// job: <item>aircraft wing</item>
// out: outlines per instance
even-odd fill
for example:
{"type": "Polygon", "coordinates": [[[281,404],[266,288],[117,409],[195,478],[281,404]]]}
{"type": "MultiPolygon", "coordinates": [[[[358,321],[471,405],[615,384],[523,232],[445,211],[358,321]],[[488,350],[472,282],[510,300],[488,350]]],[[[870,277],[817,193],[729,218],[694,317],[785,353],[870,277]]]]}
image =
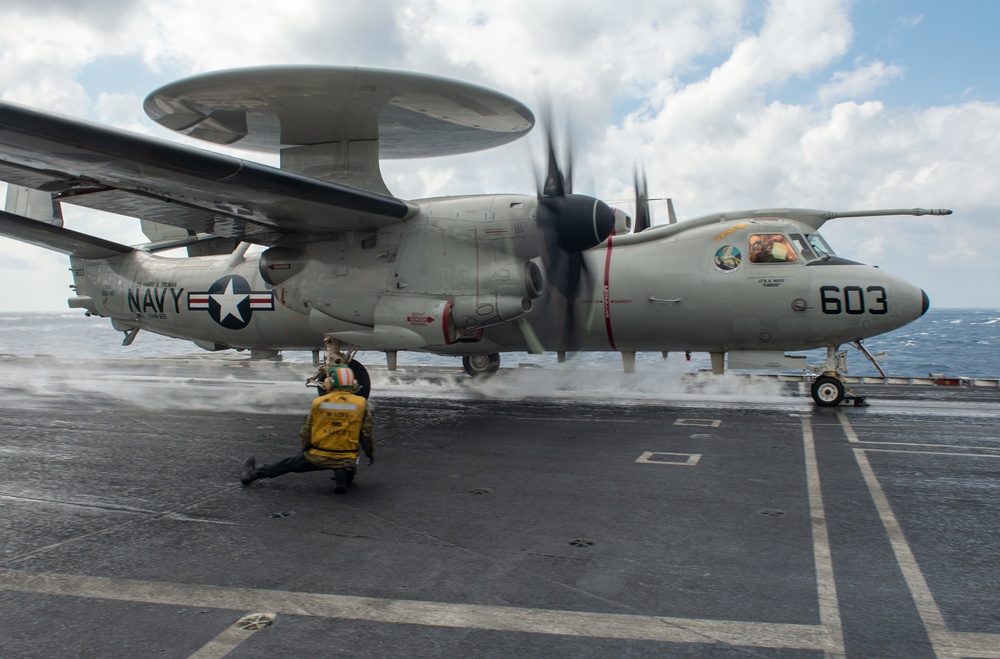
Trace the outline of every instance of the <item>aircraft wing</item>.
{"type": "Polygon", "coordinates": [[[246,160],[7,103],[0,103],[0,180],[56,194],[59,201],[182,227],[191,231],[268,244],[287,233],[326,234],[347,230],[371,230],[401,221],[416,209],[404,200],[298,174],[246,160]]]}

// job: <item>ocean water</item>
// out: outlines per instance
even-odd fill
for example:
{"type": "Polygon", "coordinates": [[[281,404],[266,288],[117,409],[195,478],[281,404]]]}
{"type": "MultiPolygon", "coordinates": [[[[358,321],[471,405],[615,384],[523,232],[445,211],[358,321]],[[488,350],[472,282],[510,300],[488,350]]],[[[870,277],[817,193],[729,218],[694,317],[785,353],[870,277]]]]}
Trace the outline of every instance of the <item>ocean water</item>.
{"type": "MultiPolygon", "coordinates": [[[[954,377],[1000,378],[1000,309],[931,309],[925,316],[899,330],[867,340],[864,345],[872,354],[887,353],[879,362],[887,375],[895,377],[926,377],[931,373],[954,377]]],[[[43,355],[66,359],[83,358],[121,359],[186,355],[204,356],[210,354],[185,341],[141,331],[131,346],[121,346],[123,334],[112,329],[109,320],[86,317],[81,310],[62,312],[0,313],[0,354],[24,357],[43,355]]],[[[400,366],[417,365],[453,366],[461,370],[461,359],[405,351],[398,356],[400,366]]],[[[621,369],[620,357],[615,353],[585,353],[577,356],[577,365],[584,369],[621,369]]],[[[502,355],[502,366],[530,365],[558,368],[554,354],[536,355],[509,353],[502,355]]],[[[696,353],[688,359],[681,353],[672,353],[668,359],[670,371],[709,369],[708,354],[696,353]]],[[[849,375],[877,376],[878,372],[859,351],[847,346],[849,375]]],[[[664,358],[658,353],[637,354],[637,371],[651,373],[664,367],[664,358]]],[[[385,364],[384,357],[378,352],[361,352],[357,358],[365,364],[385,364]]],[[[284,354],[285,361],[311,362],[311,352],[289,352],[284,354]]],[[[821,363],[826,354],[824,350],[801,352],[809,357],[809,363],[821,363]]]]}

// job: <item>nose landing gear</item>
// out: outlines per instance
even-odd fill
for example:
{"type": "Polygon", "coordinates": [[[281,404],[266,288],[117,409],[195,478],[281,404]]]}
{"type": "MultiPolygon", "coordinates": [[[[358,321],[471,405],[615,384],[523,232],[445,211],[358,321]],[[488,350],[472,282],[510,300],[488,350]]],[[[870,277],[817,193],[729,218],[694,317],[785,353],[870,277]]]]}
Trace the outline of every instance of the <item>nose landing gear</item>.
{"type": "Polygon", "coordinates": [[[844,400],[847,390],[841,380],[837,377],[826,375],[821,375],[814,380],[811,386],[811,394],[815,403],[820,406],[837,406],[844,400]]]}
{"type": "MultiPolygon", "coordinates": [[[[816,405],[823,407],[834,407],[845,401],[850,401],[856,406],[868,406],[866,398],[852,391],[845,386],[839,374],[847,374],[846,359],[846,351],[837,351],[838,346],[828,346],[827,351],[827,358],[822,365],[808,367],[814,372],[820,374],[811,384],[811,395],[816,405]]],[[[870,354],[858,342],[855,345],[874,361],[870,354]]]]}
{"type": "Polygon", "coordinates": [[[320,382],[326,378],[329,370],[334,367],[346,365],[354,374],[356,384],[354,393],[367,399],[371,392],[371,380],[368,372],[364,365],[353,358],[358,351],[358,346],[349,346],[331,337],[326,337],[324,340],[325,352],[324,360],[320,361],[318,350],[313,353],[313,364],[318,370],[317,374],[305,382],[307,386],[317,387],[317,393],[321,395],[326,391],[320,382]]]}

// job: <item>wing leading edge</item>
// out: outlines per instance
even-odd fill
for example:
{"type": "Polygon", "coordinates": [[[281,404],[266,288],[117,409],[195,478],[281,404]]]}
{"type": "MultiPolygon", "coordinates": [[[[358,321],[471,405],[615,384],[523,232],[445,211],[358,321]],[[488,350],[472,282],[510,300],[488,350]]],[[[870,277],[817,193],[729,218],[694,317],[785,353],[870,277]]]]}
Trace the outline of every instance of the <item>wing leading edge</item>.
{"type": "Polygon", "coordinates": [[[0,103],[0,179],[53,193],[61,201],[178,226],[194,231],[267,244],[288,233],[325,234],[348,230],[370,230],[401,221],[413,213],[416,207],[404,200],[322,180],[237,158],[7,103],[0,103]]]}

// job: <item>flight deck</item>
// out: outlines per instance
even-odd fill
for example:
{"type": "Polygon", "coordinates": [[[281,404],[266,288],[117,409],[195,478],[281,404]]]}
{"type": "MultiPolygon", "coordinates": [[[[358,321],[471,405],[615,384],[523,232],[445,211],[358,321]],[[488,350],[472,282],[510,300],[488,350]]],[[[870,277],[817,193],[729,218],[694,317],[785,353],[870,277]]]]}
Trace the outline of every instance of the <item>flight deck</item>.
{"type": "Polygon", "coordinates": [[[292,474],[242,487],[238,475],[245,456],[273,462],[298,451],[298,429],[314,393],[302,383],[312,373],[306,364],[236,360],[63,360],[1,358],[0,363],[0,474],[0,655],[7,657],[276,657],[280,656],[599,657],[1000,657],[1000,388],[854,384],[871,405],[817,408],[800,381],[504,368],[491,382],[474,382],[447,369],[371,370],[378,457],[345,495],[335,495],[329,472],[292,474]]]}

